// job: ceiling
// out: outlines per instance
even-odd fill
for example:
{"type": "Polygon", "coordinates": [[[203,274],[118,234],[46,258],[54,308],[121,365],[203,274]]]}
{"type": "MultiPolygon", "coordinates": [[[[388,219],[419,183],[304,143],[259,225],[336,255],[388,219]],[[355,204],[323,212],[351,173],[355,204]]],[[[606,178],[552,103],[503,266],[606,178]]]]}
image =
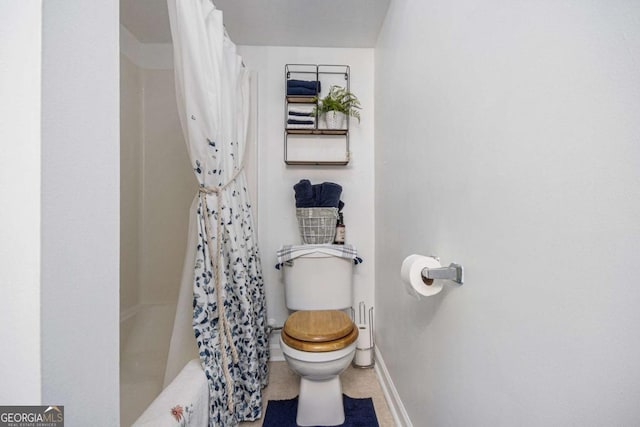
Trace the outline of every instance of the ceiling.
{"type": "MultiPolygon", "coordinates": [[[[236,44],[243,45],[330,47],[374,47],[390,0],[213,0],[217,8],[223,11],[225,26],[231,38],[236,44]]],[[[171,43],[171,38],[166,0],[120,0],[120,21],[141,43],[171,43]]]]}

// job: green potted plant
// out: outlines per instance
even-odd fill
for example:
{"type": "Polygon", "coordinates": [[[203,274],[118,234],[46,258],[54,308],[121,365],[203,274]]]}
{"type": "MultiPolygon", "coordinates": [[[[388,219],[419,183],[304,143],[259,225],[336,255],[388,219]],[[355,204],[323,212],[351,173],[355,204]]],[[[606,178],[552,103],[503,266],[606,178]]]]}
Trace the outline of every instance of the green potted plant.
{"type": "Polygon", "coordinates": [[[348,115],[357,118],[360,122],[360,114],[359,109],[361,109],[360,102],[356,96],[345,88],[334,84],[327,95],[321,99],[317,97],[314,100],[319,102],[313,112],[318,116],[323,116],[328,129],[342,129],[345,115],[348,115]]]}

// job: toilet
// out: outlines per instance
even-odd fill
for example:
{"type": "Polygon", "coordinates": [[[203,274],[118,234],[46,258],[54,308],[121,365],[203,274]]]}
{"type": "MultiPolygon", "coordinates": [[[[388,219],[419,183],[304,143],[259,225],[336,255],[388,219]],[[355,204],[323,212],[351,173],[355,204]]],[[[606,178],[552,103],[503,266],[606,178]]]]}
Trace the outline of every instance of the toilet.
{"type": "Polygon", "coordinates": [[[285,323],[280,336],[280,345],[289,367],[300,376],[300,389],[296,422],[300,426],[329,426],[343,424],[345,419],[340,379],[339,375],[348,367],[354,357],[358,335],[358,328],[344,310],[352,308],[352,285],[353,263],[352,259],[336,256],[328,251],[323,252],[321,247],[318,251],[304,254],[283,264],[286,306],[291,312],[285,323]]]}

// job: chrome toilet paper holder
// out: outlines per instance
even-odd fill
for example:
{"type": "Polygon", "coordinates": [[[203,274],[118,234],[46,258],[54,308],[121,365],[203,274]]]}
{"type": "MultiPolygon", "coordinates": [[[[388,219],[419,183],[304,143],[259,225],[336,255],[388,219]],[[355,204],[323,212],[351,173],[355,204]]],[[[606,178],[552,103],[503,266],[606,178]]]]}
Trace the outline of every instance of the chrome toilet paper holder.
{"type": "MultiPolygon", "coordinates": [[[[432,268],[426,267],[422,269],[421,274],[424,280],[450,280],[462,285],[464,281],[464,267],[460,264],[455,263],[451,263],[448,267],[444,267],[432,268]]],[[[439,257],[435,256],[430,256],[438,261],[439,261],[439,257]]]]}

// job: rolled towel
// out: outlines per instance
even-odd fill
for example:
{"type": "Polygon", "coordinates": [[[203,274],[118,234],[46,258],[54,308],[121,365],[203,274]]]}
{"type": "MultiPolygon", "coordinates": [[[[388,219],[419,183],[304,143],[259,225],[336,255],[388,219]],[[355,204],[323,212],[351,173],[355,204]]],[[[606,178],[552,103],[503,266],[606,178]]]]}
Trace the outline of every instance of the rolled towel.
{"type": "Polygon", "coordinates": [[[317,207],[314,199],[309,199],[311,200],[304,200],[296,201],[296,208],[310,208],[317,207]]]}
{"type": "Polygon", "coordinates": [[[321,91],[321,85],[320,81],[309,81],[292,79],[287,81],[287,88],[295,88],[293,87],[311,89],[318,93],[321,91]]]}
{"type": "Polygon", "coordinates": [[[313,207],[315,203],[314,189],[309,180],[304,179],[295,184],[294,186],[296,205],[297,208],[304,207],[313,207]]]}
{"type": "Polygon", "coordinates": [[[317,92],[315,89],[311,89],[303,87],[288,87],[287,90],[287,95],[292,95],[309,96],[313,96],[317,94],[317,92]]]}
{"type": "Polygon", "coordinates": [[[338,184],[330,182],[323,182],[320,186],[316,193],[316,202],[318,207],[332,207],[339,208],[340,202],[340,198],[342,190],[342,187],[338,184]]]}

